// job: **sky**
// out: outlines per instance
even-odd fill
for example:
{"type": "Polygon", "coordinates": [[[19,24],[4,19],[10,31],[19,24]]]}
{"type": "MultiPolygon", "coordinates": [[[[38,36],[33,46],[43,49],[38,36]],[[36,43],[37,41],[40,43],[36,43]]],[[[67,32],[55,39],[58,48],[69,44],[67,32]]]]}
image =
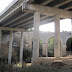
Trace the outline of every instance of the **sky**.
{"type": "MultiPolygon", "coordinates": [[[[71,31],[71,19],[62,19],[64,20],[60,20],[60,32],[65,31],[71,31]]],[[[50,32],[48,31],[52,32],[55,32],[55,27],[54,29],[55,25],[54,27],[54,22],[46,24],[40,26],[39,29],[41,31],[46,32],[50,32]]]]}
{"type": "Polygon", "coordinates": [[[8,9],[16,2],[19,0],[0,0],[0,16],[8,9]]]}

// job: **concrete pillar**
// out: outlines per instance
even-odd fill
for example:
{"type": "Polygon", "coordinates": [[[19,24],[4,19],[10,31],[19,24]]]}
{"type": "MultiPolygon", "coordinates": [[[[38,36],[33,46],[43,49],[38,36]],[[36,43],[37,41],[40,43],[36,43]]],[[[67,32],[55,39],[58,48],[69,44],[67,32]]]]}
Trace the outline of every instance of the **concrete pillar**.
{"type": "Polygon", "coordinates": [[[33,39],[33,51],[32,58],[32,62],[34,62],[37,58],[38,60],[39,54],[39,31],[40,19],[40,13],[39,12],[35,12],[34,15],[34,26],[33,39]]]}
{"type": "Polygon", "coordinates": [[[32,38],[29,38],[29,42],[30,52],[32,49],[32,38]]]}
{"type": "Polygon", "coordinates": [[[28,32],[26,32],[26,43],[28,44],[29,43],[28,32]]]}
{"type": "Polygon", "coordinates": [[[61,57],[66,56],[66,45],[64,43],[61,48],[61,57]]]}
{"type": "Polygon", "coordinates": [[[25,44],[25,49],[26,49],[30,50],[29,45],[30,44],[25,44]]]}
{"type": "Polygon", "coordinates": [[[23,43],[24,45],[23,40],[24,42],[23,36],[23,32],[21,32],[21,36],[20,47],[20,64],[22,64],[23,54],[23,43]]]}
{"type": "Polygon", "coordinates": [[[47,58],[48,56],[48,44],[46,43],[44,43],[42,49],[42,55],[46,56],[47,58]]]}
{"type": "Polygon", "coordinates": [[[0,49],[1,47],[1,41],[2,31],[0,29],[0,49]]]}
{"type": "Polygon", "coordinates": [[[57,14],[55,17],[55,33],[54,46],[54,56],[56,57],[60,57],[60,18],[57,14]]]}
{"type": "Polygon", "coordinates": [[[72,18],[71,20],[71,35],[72,33],[72,18]]]}
{"type": "Polygon", "coordinates": [[[11,31],[10,34],[10,38],[9,45],[9,49],[8,60],[8,64],[11,64],[12,52],[12,48],[13,36],[13,31],[11,31]]]}

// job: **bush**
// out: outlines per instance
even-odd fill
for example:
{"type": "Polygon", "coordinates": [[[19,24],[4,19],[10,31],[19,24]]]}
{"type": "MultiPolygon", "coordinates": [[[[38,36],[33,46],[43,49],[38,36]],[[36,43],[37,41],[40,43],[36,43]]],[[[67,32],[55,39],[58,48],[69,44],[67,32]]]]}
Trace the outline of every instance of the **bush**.
{"type": "Polygon", "coordinates": [[[72,51],[72,46],[71,48],[72,43],[71,45],[72,41],[72,37],[68,38],[68,39],[66,43],[67,48],[65,49],[68,51],[72,51]]]}
{"type": "Polygon", "coordinates": [[[29,57],[25,59],[26,64],[27,63],[31,63],[31,57],[27,56],[29,57]]]}
{"type": "Polygon", "coordinates": [[[0,64],[0,72],[8,72],[6,71],[11,72],[12,72],[12,66],[11,65],[7,65],[7,64],[3,62],[1,63],[0,64]]]}
{"type": "Polygon", "coordinates": [[[54,37],[53,37],[49,39],[48,44],[48,55],[49,57],[53,57],[54,55],[54,37]]]}
{"type": "Polygon", "coordinates": [[[23,60],[27,63],[31,63],[32,52],[27,49],[24,49],[23,54],[23,60]]]}

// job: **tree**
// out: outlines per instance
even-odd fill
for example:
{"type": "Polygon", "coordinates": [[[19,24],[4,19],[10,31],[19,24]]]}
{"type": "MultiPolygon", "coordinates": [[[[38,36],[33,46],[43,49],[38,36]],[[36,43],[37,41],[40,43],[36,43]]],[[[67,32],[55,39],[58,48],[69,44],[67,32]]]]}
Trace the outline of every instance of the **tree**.
{"type": "Polygon", "coordinates": [[[68,38],[68,39],[66,43],[67,49],[66,47],[67,51],[72,51],[72,37],[68,38]]]}

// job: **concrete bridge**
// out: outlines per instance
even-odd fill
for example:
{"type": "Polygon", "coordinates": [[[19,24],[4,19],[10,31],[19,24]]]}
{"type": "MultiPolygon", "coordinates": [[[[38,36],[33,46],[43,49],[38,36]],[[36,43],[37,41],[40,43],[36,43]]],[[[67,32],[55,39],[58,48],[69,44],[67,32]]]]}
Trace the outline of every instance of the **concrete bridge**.
{"type": "Polygon", "coordinates": [[[54,57],[60,57],[60,40],[61,42],[60,37],[60,19],[69,18],[71,19],[72,17],[72,5],[71,7],[72,2],[71,2],[72,0],[58,0],[60,1],[52,0],[28,0],[30,1],[26,0],[18,0],[12,7],[7,10],[4,14],[0,16],[0,46],[1,44],[1,38],[2,40],[1,36],[2,38],[1,34],[4,33],[5,35],[6,31],[8,33],[10,33],[9,50],[8,62],[10,65],[11,61],[12,51],[13,35],[13,32],[17,31],[21,31],[20,47],[20,63],[22,63],[23,51],[23,32],[26,32],[28,28],[33,27],[34,25],[33,41],[33,48],[32,63],[34,63],[37,58],[38,60],[39,56],[39,25],[42,24],[48,23],[54,21],[55,23],[55,34],[54,39],[55,37],[54,52],[54,57]]]}
{"type": "MultiPolygon", "coordinates": [[[[43,55],[49,56],[48,55],[48,43],[49,39],[55,36],[55,33],[53,32],[40,32],[39,40],[42,40],[43,45],[42,50],[43,55]]],[[[60,32],[60,36],[61,46],[61,55],[59,56],[63,56],[66,55],[66,43],[68,39],[68,38],[72,37],[72,36],[71,32],[60,32]]],[[[24,39],[23,40],[24,44],[23,42],[24,47],[22,48],[25,48],[29,50],[32,50],[33,40],[33,32],[25,32],[23,33],[24,39]]],[[[15,32],[13,35],[13,46],[20,46],[20,41],[21,33],[19,32],[15,32]]],[[[3,34],[2,37],[2,44],[6,44],[9,43],[9,34],[5,34],[7,35],[3,34]]]]}
{"type": "MultiPolygon", "coordinates": [[[[48,43],[49,39],[55,36],[55,33],[53,32],[40,32],[39,36],[39,40],[42,40],[43,46],[42,47],[42,51],[43,55],[49,56],[48,55],[48,43]]],[[[61,32],[60,35],[61,47],[60,46],[61,50],[60,56],[65,56],[66,54],[66,43],[68,39],[68,38],[72,37],[72,36],[71,32],[61,32]]],[[[24,42],[25,48],[30,49],[28,50],[32,50],[33,38],[33,32],[24,32],[24,42]]],[[[20,34],[17,33],[19,32],[15,33],[14,38],[14,40],[16,43],[17,41],[20,46],[19,38],[20,40],[20,34]]]]}

